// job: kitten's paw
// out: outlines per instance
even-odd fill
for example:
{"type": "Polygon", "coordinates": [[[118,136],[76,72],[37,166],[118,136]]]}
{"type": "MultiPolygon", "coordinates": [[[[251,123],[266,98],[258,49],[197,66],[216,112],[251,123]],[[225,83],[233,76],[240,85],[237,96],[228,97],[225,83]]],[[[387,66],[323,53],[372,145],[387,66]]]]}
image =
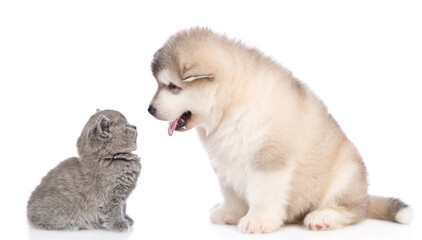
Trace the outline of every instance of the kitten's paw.
{"type": "Polygon", "coordinates": [[[246,214],[246,210],[239,209],[233,208],[229,208],[221,206],[221,204],[217,204],[214,208],[210,210],[211,214],[210,215],[210,220],[212,223],[219,224],[227,224],[234,225],[238,224],[240,219],[246,214]]]}
{"type": "Polygon", "coordinates": [[[130,217],[128,215],[124,215],[126,216],[124,217],[128,222],[130,226],[133,226],[134,222],[134,220],[130,217]]]}
{"type": "Polygon", "coordinates": [[[109,223],[111,224],[106,224],[106,228],[111,231],[121,232],[128,231],[129,227],[129,222],[127,221],[116,221],[118,222],[109,223]]]}
{"type": "Polygon", "coordinates": [[[137,155],[130,153],[118,153],[113,156],[113,159],[121,159],[129,161],[139,161],[140,159],[137,155]]]}
{"type": "Polygon", "coordinates": [[[263,233],[269,233],[274,231],[280,228],[282,224],[281,220],[270,218],[262,218],[250,216],[246,216],[242,218],[241,219],[239,223],[238,228],[241,232],[246,233],[258,234],[263,233]]]}
{"type": "Polygon", "coordinates": [[[322,210],[317,210],[310,213],[305,217],[304,222],[305,227],[310,230],[327,230],[339,228],[343,227],[342,223],[344,218],[340,213],[332,209],[326,209],[322,210]]]}

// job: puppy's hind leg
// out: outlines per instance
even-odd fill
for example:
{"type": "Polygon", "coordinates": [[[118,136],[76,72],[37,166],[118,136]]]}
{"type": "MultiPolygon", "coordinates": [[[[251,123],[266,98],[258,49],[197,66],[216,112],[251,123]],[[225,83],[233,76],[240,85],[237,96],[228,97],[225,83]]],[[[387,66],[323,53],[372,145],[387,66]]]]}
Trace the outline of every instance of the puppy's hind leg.
{"type": "MultiPolygon", "coordinates": [[[[366,217],[368,206],[367,188],[365,175],[365,171],[358,171],[355,173],[351,173],[348,177],[350,179],[336,180],[328,191],[324,199],[319,207],[305,217],[304,222],[305,227],[311,230],[324,230],[341,228],[341,227],[359,222],[366,217]],[[354,178],[354,182],[349,180],[354,178]]],[[[343,176],[347,176],[347,174],[343,174],[343,176]]]]}
{"type": "Polygon", "coordinates": [[[342,227],[348,225],[355,223],[361,219],[357,214],[344,208],[325,208],[323,209],[319,209],[312,212],[307,215],[304,220],[304,224],[307,229],[312,230],[324,230],[337,229],[342,227]]]}
{"type": "Polygon", "coordinates": [[[210,210],[211,213],[210,218],[211,222],[218,224],[230,224],[237,225],[239,221],[248,211],[248,207],[244,200],[239,197],[231,186],[221,184],[220,182],[220,187],[224,198],[224,202],[216,205],[210,210]]]}

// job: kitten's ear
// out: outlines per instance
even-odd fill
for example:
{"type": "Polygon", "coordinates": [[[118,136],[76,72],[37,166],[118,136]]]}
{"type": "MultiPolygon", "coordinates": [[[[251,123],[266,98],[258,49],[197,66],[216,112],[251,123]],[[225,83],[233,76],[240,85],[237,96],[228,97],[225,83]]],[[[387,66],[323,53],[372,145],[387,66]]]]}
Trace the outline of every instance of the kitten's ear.
{"type": "Polygon", "coordinates": [[[97,119],[94,126],[94,136],[99,140],[103,142],[108,142],[111,140],[112,136],[109,129],[111,122],[112,121],[105,116],[104,115],[100,115],[97,119]]]}
{"type": "Polygon", "coordinates": [[[211,79],[213,78],[213,74],[208,70],[204,67],[200,65],[196,65],[187,69],[184,73],[182,77],[182,81],[185,82],[190,82],[201,79],[211,79]]]}

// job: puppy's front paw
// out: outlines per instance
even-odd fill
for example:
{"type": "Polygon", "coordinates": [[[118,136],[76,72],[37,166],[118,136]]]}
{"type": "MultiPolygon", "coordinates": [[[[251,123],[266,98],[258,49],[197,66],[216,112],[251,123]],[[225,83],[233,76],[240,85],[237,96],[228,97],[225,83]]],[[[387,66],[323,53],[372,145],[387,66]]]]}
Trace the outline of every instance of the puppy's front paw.
{"type": "Polygon", "coordinates": [[[127,221],[117,221],[105,225],[106,228],[111,231],[121,232],[128,231],[129,227],[129,222],[127,221]]]}
{"type": "Polygon", "coordinates": [[[258,234],[263,233],[269,233],[274,231],[280,228],[282,224],[281,220],[270,218],[262,218],[250,216],[244,216],[240,221],[238,227],[241,232],[246,233],[258,234]]]}
{"type": "Polygon", "coordinates": [[[225,224],[234,225],[238,224],[240,219],[246,214],[246,210],[224,207],[220,204],[212,209],[211,208],[210,220],[211,222],[217,224],[225,224]]]}

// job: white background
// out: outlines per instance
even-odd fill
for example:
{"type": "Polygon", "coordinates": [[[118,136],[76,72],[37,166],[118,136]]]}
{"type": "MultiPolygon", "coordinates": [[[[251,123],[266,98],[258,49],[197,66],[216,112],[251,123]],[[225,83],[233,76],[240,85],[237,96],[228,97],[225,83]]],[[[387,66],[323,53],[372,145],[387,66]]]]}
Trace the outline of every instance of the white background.
{"type": "Polygon", "coordinates": [[[0,136],[1,142],[0,189],[0,239],[289,239],[422,239],[421,149],[422,123],[422,5],[417,1],[320,1],[267,2],[191,1],[9,1],[0,1],[0,136]],[[150,62],[155,51],[175,32],[191,26],[207,26],[218,32],[240,39],[250,46],[255,46],[287,67],[321,97],[351,140],[355,143],[362,154],[369,172],[370,194],[399,197],[410,204],[415,212],[415,221],[409,226],[373,220],[339,230],[324,232],[311,232],[300,226],[287,226],[274,233],[256,236],[242,234],[233,226],[220,226],[209,223],[208,210],[221,199],[216,179],[195,132],[175,133],[173,137],[167,136],[167,123],[156,120],[147,113],[147,108],[156,88],[156,83],[150,71],[150,62]],[[114,233],[103,230],[64,232],[34,230],[26,224],[26,204],[31,192],[47,172],[61,161],[76,154],[76,141],[85,123],[97,108],[119,110],[139,128],[139,144],[137,154],[141,155],[143,168],[137,187],[128,200],[128,214],[136,221],[133,229],[126,233],[114,233]]]}

